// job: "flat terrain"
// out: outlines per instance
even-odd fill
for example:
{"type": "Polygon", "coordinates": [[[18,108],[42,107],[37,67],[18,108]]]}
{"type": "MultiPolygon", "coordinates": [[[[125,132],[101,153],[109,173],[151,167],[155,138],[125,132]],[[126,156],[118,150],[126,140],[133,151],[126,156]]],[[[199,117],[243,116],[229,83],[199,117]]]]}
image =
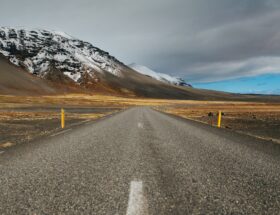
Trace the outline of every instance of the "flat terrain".
{"type": "Polygon", "coordinates": [[[233,131],[245,133],[253,136],[269,140],[276,142],[280,142],[280,103],[248,102],[218,101],[169,100],[163,99],[129,98],[102,95],[76,94],[65,94],[67,95],[43,96],[8,96],[0,95],[0,147],[4,145],[7,147],[17,143],[30,141],[38,136],[47,135],[58,129],[60,125],[59,118],[60,108],[66,108],[66,126],[89,120],[93,120],[116,111],[135,106],[150,106],[162,111],[180,116],[181,117],[195,120],[215,126],[217,122],[217,114],[219,110],[223,111],[222,127],[233,131]],[[207,116],[212,113],[212,117],[207,116]]]}
{"type": "MultiPolygon", "coordinates": [[[[61,109],[56,107],[51,107],[47,108],[41,107],[24,107],[20,108],[4,108],[0,109],[0,149],[10,147],[17,144],[22,143],[26,143],[36,138],[43,136],[49,135],[57,131],[61,131],[61,125],[60,116],[61,109]]],[[[107,108],[103,107],[99,108],[95,107],[91,108],[71,108],[69,107],[64,109],[66,121],[65,126],[66,129],[70,127],[84,123],[88,121],[91,121],[120,110],[120,108],[107,108]]]]}
{"type": "Polygon", "coordinates": [[[2,151],[0,155],[0,214],[279,214],[280,206],[280,145],[198,123],[166,115],[151,109],[144,108],[133,108],[95,122],[88,122],[70,130],[26,144],[21,145],[2,151]]]}
{"type": "MultiPolygon", "coordinates": [[[[100,95],[72,94],[66,94],[68,95],[48,96],[12,96],[0,95],[0,148],[7,148],[20,143],[27,143],[39,137],[49,135],[60,130],[60,114],[61,108],[65,108],[66,118],[66,128],[74,126],[89,121],[95,120],[106,115],[108,115],[121,110],[126,107],[133,105],[134,99],[129,99],[118,97],[100,95]]],[[[143,102],[143,100],[139,100],[138,103],[143,102]]]]}
{"type": "Polygon", "coordinates": [[[219,110],[223,112],[222,121],[222,127],[236,132],[244,133],[246,134],[280,143],[280,103],[262,103],[240,102],[192,102],[194,103],[163,106],[159,107],[158,109],[164,112],[176,115],[181,117],[190,119],[202,122],[210,125],[217,126],[217,115],[219,110]]]}

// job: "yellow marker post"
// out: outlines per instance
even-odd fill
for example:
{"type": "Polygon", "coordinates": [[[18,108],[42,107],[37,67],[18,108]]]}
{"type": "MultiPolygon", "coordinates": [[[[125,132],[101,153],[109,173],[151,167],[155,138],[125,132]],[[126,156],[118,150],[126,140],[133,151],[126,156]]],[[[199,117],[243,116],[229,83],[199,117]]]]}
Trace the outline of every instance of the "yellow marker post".
{"type": "Polygon", "coordinates": [[[65,126],[65,112],[63,108],[61,110],[61,128],[63,129],[65,126]]]}
{"type": "Polygon", "coordinates": [[[217,127],[220,128],[221,126],[222,113],[223,112],[219,111],[218,116],[218,120],[217,127]]]}

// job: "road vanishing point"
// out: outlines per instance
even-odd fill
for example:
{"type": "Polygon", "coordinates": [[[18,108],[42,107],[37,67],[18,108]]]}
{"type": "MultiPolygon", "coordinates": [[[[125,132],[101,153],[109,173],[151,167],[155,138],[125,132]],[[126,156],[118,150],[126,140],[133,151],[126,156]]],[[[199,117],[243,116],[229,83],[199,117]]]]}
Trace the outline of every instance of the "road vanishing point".
{"type": "Polygon", "coordinates": [[[153,214],[157,215],[170,214],[279,214],[280,208],[280,145],[221,129],[164,114],[147,107],[136,107],[94,122],[88,122],[73,129],[8,149],[0,154],[0,214],[98,214],[114,215],[153,214]]]}

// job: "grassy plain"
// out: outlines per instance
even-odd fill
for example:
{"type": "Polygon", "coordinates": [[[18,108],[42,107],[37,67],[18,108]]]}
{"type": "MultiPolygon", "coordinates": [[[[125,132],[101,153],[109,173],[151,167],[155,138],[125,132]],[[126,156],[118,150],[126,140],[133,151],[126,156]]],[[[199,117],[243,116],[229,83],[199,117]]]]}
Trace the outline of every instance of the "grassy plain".
{"type": "Polygon", "coordinates": [[[93,120],[112,113],[129,107],[138,106],[150,106],[160,111],[209,124],[215,126],[217,119],[216,115],[219,110],[223,111],[222,127],[228,129],[271,140],[278,142],[280,141],[280,103],[247,102],[213,101],[175,100],[157,99],[135,98],[127,98],[114,96],[79,94],[65,94],[67,95],[44,96],[8,96],[0,95],[0,148],[7,147],[20,143],[30,141],[37,137],[51,134],[60,130],[60,108],[65,108],[66,112],[66,127],[87,120],[93,120]]]}
{"type": "Polygon", "coordinates": [[[222,119],[222,128],[233,130],[233,131],[243,133],[260,138],[274,141],[275,142],[280,143],[280,104],[278,103],[234,102],[202,102],[200,103],[189,104],[179,105],[171,105],[163,107],[159,107],[161,111],[179,116],[185,118],[197,121],[208,124],[213,126],[217,126],[217,115],[219,110],[221,110],[223,114],[222,119]]]}

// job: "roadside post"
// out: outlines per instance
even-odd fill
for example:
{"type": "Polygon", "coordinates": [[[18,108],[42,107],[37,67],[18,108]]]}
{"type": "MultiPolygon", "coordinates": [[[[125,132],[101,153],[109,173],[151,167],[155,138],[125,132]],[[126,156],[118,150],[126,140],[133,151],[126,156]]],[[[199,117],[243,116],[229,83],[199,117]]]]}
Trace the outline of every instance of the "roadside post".
{"type": "Polygon", "coordinates": [[[221,126],[222,112],[220,111],[219,110],[218,117],[217,127],[220,128],[221,126]]]}
{"type": "Polygon", "coordinates": [[[211,112],[208,113],[209,122],[211,125],[212,127],[213,125],[213,120],[214,114],[211,112]]]}
{"type": "Polygon", "coordinates": [[[61,128],[63,129],[65,126],[65,112],[63,108],[61,110],[61,128]]]}

